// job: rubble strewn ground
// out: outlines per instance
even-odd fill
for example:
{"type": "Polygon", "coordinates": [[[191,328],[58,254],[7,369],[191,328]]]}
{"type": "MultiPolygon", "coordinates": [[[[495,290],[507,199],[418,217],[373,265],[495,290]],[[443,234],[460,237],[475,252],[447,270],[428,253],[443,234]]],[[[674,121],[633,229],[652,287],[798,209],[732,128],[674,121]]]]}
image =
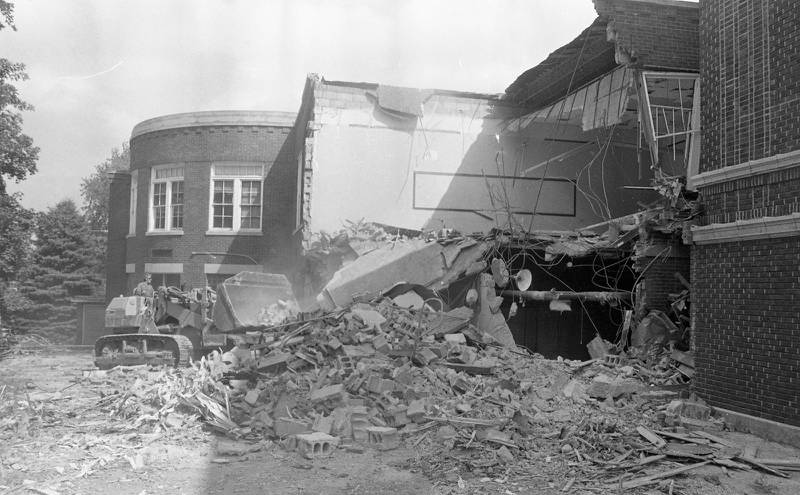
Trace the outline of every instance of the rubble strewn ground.
{"type": "Polygon", "coordinates": [[[386,303],[359,304],[210,357],[189,368],[118,367],[108,371],[94,369],[88,353],[53,352],[9,356],[0,363],[0,441],[4,445],[0,462],[0,493],[152,493],[169,489],[176,493],[390,493],[672,493],[676,494],[757,493],[791,494],[800,492],[800,475],[777,461],[800,461],[799,452],[749,436],[725,431],[723,423],[709,416],[710,408],[689,396],[684,386],[651,386],[655,379],[626,362],[548,360],[521,350],[485,344],[479,331],[460,318],[406,311],[386,303]]]}

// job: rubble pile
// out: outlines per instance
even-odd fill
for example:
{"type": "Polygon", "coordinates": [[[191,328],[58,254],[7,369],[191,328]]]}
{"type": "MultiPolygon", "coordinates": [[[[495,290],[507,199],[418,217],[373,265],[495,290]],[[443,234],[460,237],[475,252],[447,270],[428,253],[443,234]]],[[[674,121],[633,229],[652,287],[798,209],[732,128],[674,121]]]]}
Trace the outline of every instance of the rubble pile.
{"type": "Polygon", "coordinates": [[[415,448],[419,454],[415,465],[432,476],[448,479],[465,474],[498,478],[514,473],[523,476],[531,460],[543,461],[553,470],[540,476],[558,477],[578,486],[595,486],[599,483],[656,483],[659,478],[634,478],[657,463],[680,469],[710,462],[743,469],[753,465],[733,460],[742,453],[694,428],[722,430],[722,423],[710,417],[708,407],[696,400],[680,400],[678,392],[650,386],[639,368],[609,359],[594,359],[586,362],[545,359],[518,349],[501,347],[468,322],[472,311],[462,307],[447,313],[400,308],[387,298],[379,302],[359,303],[273,333],[245,334],[234,350],[202,359],[190,368],[153,371],[143,367],[98,402],[98,407],[136,426],[173,427],[201,420],[230,439],[219,441],[225,452],[252,452],[269,440],[309,458],[329,456],[340,450],[415,448]]]}

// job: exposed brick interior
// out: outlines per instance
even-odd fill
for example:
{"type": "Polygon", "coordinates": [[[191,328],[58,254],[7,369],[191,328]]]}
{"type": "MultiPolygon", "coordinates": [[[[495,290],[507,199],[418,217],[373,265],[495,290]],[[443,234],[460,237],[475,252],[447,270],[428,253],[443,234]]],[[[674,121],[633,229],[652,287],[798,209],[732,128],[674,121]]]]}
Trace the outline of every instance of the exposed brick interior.
{"type": "Polygon", "coordinates": [[[796,304],[800,289],[800,237],[695,246],[692,256],[692,294],[696,372],[693,386],[699,394],[716,406],[789,424],[800,425],[800,363],[797,358],[800,353],[798,330],[800,323],[800,307],[796,304]]]}
{"type": "Polygon", "coordinates": [[[130,277],[134,280],[142,279],[145,263],[184,263],[180,281],[190,287],[203,287],[206,282],[204,263],[245,265],[253,263],[247,257],[254,259],[266,271],[292,274],[300,242],[295,234],[297,173],[293,128],[285,126],[234,126],[218,125],[164,130],[146,133],[131,139],[131,168],[139,170],[136,223],[136,235],[127,238],[129,182],[127,186],[119,185],[116,195],[112,185],[112,218],[119,217],[113,240],[110,233],[109,253],[113,253],[108,273],[109,294],[117,296],[125,285],[118,277],[125,277],[124,264],[136,264],[136,273],[130,277]],[[208,235],[209,222],[210,178],[212,162],[263,162],[267,168],[263,191],[262,230],[261,235],[208,235]],[[147,235],[151,166],[172,163],[184,165],[184,225],[182,235],[147,235]],[[153,257],[153,250],[172,250],[172,258],[153,257]],[[227,256],[191,254],[201,252],[228,252],[227,256]],[[126,253],[124,260],[120,261],[120,252],[126,253]]]}
{"type": "Polygon", "coordinates": [[[688,282],[690,278],[690,261],[687,252],[685,256],[679,256],[655,257],[647,256],[636,259],[636,269],[646,269],[640,281],[640,295],[642,299],[638,301],[638,306],[644,310],[642,316],[650,310],[658,310],[669,313],[669,294],[677,294],[686,289],[674,275],[679,272],[688,282]]]}

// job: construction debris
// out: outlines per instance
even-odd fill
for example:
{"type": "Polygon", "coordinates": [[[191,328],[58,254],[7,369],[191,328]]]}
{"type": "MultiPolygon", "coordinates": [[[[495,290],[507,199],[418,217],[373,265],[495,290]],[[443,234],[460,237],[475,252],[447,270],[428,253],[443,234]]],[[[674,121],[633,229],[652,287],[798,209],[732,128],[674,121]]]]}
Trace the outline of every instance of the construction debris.
{"type": "MultiPolygon", "coordinates": [[[[703,429],[721,429],[721,423],[707,414],[708,408],[698,400],[680,400],[677,393],[646,386],[654,377],[643,368],[597,359],[587,362],[548,360],[516,348],[499,345],[494,337],[469,322],[470,310],[442,313],[424,307],[417,310],[398,306],[391,298],[379,297],[369,302],[353,303],[301,325],[278,330],[268,339],[253,337],[234,365],[229,355],[214,354],[187,368],[153,370],[142,366],[114,372],[126,378],[117,392],[100,398],[96,407],[136,427],[156,423],[168,428],[198,419],[228,439],[218,443],[219,456],[241,456],[258,449],[259,442],[273,441],[310,459],[369,448],[380,450],[413,447],[420,452],[420,467],[432,474],[459,466],[491,477],[531,459],[562,456],[571,460],[570,487],[643,486],[712,463],[735,469],[755,468],[782,476],[781,466],[758,461],[692,424],[699,421],[703,429]],[[444,318],[461,319],[442,332],[444,318]]],[[[687,355],[675,355],[687,362],[687,355]]]]}

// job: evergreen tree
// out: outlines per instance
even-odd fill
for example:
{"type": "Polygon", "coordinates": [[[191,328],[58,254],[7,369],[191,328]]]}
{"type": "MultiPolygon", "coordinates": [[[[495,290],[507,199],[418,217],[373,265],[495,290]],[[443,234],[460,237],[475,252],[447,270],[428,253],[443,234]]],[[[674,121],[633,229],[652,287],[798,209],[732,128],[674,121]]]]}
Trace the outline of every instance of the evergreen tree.
{"type": "Polygon", "coordinates": [[[102,280],[101,248],[73,201],[64,200],[42,213],[36,215],[33,261],[20,273],[17,289],[19,298],[14,301],[17,307],[10,311],[9,326],[19,333],[36,333],[56,342],[71,342],[76,330],[75,304],[70,300],[77,296],[88,296],[100,293],[102,280]]]}

